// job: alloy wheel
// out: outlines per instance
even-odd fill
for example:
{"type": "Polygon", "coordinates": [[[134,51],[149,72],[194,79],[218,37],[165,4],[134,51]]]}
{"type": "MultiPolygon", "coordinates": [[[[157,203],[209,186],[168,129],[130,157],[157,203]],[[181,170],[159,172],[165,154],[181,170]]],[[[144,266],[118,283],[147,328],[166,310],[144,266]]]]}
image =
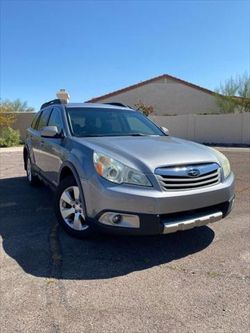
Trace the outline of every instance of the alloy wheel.
{"type": "Polygon", "coordinates": [[[60,212],[63,219],[68,226],[73,229],[79,231],[85,230],[89,227],[86,223],[86,220],[82,203],[80,197],[80,192],[78,186],[70,186],[63,191],[60,198],[60,212]]]}

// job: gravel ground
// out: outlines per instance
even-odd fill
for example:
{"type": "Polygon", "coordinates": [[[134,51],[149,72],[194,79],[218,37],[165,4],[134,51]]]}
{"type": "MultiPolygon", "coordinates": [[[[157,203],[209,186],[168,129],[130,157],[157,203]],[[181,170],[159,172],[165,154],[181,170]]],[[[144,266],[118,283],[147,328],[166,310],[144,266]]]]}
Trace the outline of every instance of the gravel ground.
{"type": "Polygon", "coordinates": [[[250,256],[249,237],[250,215],[250,149],[224,148],[223,151],[229,158],[237,179],[236,186],[236,200],[234,210],[228,218],[213,225],[168,235],[153,237],[120,237],[99,235],[90,240],[79,240],[69,237],[57,226],[53,210],[53,195],[47,187],[31,188],[24,177],[21,149],[0,150],[0,333],[29,332],[72,332],[200,332],[250,332],[249,304],[250,288],[250,256]]]}

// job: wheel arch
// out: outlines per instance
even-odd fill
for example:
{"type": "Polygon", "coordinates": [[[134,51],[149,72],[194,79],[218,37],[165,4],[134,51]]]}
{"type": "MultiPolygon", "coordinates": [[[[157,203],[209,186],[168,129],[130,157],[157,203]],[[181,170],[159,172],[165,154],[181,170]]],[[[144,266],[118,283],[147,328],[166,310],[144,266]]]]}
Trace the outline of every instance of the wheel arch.
{"type": "Polygon", "coordinates": [[[86,204],[82,187],[81,181],[77,171],[73,164],[70,162],[68,161],[63,163],[60,169],[58,179],[58,185],[64,179],[69,176],[73,176],[78,186],[80,191],[80,195],[83,203],[85,207],[85,212],[86,210],[86,204]]]}
{"type": "Polygon", "coordinates": [[[72,168],[70,166],[66,165],[65,165],[61,168],[59,176],[59,183],[64,179],[67,177],[72,176],[75,178],[75,175],[72,168]]]}

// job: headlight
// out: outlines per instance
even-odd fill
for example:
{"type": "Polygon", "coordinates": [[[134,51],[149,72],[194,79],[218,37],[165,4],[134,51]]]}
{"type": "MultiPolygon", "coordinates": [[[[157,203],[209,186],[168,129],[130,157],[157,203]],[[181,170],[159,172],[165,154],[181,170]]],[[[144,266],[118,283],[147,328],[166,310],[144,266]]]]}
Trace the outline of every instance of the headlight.
{"type": "Polygon", "coordinates": [[[218,159],[221,166],[223,170],[225,180],[228,177],[231,171],[231,169],[229,161],[224,154],[223,154],[217,150],[212,148],[209,149],[212,149],[218,159]]]}
{"type": "Polygon", "coordinates": [[[94,152],[93,156],[93,160],[95,168],[98,174],[104,178],[110,181],[118,184],[125,183],[133,184],[137,185],[146,186],[152,186],[150,182],[146,176],[142,173],[129,167],[118,161],[112,158],[101,153],[94,152]]]}

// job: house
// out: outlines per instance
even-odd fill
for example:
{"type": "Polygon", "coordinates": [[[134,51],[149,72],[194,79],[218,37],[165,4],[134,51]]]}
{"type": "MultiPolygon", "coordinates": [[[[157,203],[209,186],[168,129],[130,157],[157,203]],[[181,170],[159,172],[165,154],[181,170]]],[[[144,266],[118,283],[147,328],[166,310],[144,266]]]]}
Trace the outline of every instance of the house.
{"type": "Polygon", "coordinates": [[[216,113],[220,112],[215,99],[214,92],[196,85],[177,78],[163,73],[163,75],[138,83],[116,91],[88,100],[88,102],[97,102],[101,103],[114,102],[120,102],[130,106],[134,106],[141,102],[146,105],[154,106],[154,115],[162,115],[197,114],[216,113]]]}

